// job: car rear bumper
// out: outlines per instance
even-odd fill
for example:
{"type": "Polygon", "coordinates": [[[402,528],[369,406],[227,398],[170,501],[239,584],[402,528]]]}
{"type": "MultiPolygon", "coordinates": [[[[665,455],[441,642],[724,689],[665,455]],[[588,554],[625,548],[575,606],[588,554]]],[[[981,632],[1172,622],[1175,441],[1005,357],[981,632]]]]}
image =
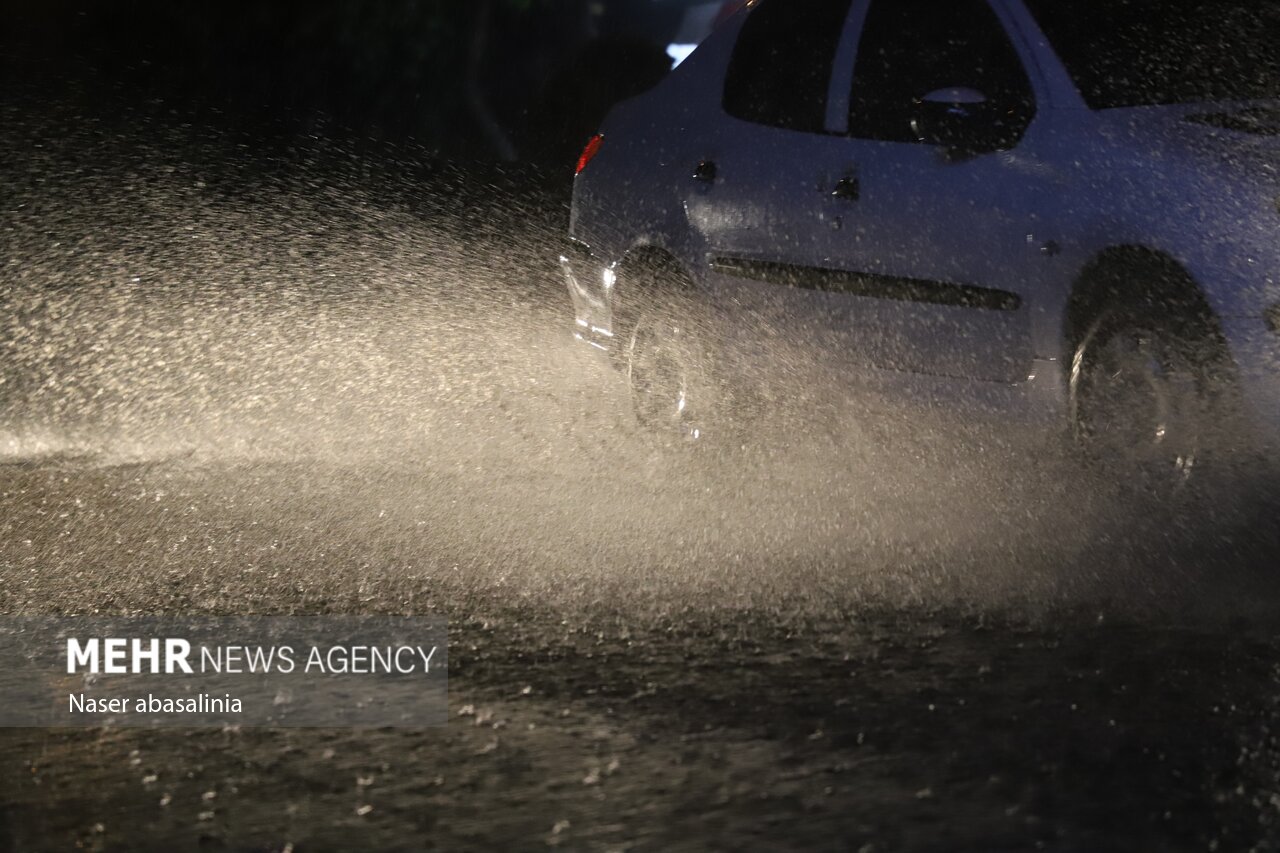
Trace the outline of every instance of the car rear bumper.
{"type": "Polygon", "coordinates": [[[560,255],[559,261],[572,302],[575,316],[574,337],[606,352],[612,348],[614,334],[611,304],[612,268],[595,256],[586,244],[570,238],[560,255]]]}

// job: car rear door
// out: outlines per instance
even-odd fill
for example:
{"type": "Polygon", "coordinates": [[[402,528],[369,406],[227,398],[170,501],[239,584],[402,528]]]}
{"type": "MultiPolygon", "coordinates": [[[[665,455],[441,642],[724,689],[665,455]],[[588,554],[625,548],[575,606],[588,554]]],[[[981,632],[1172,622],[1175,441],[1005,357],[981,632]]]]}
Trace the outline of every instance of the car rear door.
{"type": "Polygon", "coordinates": [[[831,155],[845,123],[853,50],[852,0],[760,0],[741,25],[724,79],[722,103],[684,147],[683,204],[703,282],[736,316],[746,336],[792,333],[805,313],[804,299],[816,293],[786,293],[773,282],[736,274],[732,263],[791,265],[810,263],[825,250],[825,230],[832,227],[822,198],[842,176],[840,162],[831,155]]]}

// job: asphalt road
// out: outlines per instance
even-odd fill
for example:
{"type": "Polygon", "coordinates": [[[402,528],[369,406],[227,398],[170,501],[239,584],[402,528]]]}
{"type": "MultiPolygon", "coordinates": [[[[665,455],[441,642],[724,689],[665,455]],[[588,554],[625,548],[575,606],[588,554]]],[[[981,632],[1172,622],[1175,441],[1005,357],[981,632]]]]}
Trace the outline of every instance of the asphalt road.
{"type": "Polygon", "coordinates": [[[961,436],[935,413],[890,408],[868,413],[858,397],[802,388],[743,445],[700,455],[653,446],[632,422],[615,374],[572,344],[552,266],[561,214],[525,177],[451,170],[411,154],[286,149],[271,157],[182,128],[139,134],[56,114],[6,132],[3,183],[3,409],[0,413],[0,613],[441,613],[450,619],[450,725],[427,731],[114,730],[0,732],[0,849],[312,850],[393,849],[1267,850],[1280,845],[1280,694],[1273,525],[1235,514],[1187,532],[1128,515],[1105,479],[1080,475],[1051,453],[1027,454],[1027,439],[982,429],[961,436]]]}
{"type": "Polygon", "coordinates": [[[912,575],[911,568],[762,558],[751,569],[697,561],[671,566],[643,549],[623,564],[585,554],[573,561],[526,538],[451,536],[441,531],[492,509],[493,495],[452,487],[429,466],[167,463],[97,465],[53,460],[3,468],[2,604],[4,613],[443,613],[450,619],[450,724],[435,730],[6,730],[0,734],[0,806],[7,849],[444,849],[910,849],[1268,849],[1277,841],[1280,691],[1277,638],[1264,621],[1120,611],[1112,605],[1061,607],[945,602],[946,595],[856,594],[872,574],[912,575]]]}

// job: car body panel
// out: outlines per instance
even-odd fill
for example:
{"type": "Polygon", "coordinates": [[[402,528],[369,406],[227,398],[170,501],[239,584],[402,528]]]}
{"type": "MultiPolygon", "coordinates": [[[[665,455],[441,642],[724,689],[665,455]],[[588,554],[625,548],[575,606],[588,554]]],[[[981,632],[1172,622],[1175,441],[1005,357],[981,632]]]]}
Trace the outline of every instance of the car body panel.
{"type": "MultiPolygon", "coordinates": [[[[1017,0],[991,0],[1026,69],[1037,100],[1035,116],[1021,140],[1011,149],[948,162],[935,146],[853,139],[839,131],[843,106],[828,107],[827,133],[805,133],[753,124],[726,115],[721,107],[724,72],[748,9],[733,16],[657,88],[615,108],[602,128],[606,143],[575,184],[570,233],[592,257],[574,305],[595,303],[587,324],[609,333],[611,316],[606,274],[636,251],[661,251],[678,263],[717,306],[741,318],[740,334],[804,343],[829,365],[849,367],[849,378],[898,394],[914,384],[926,397],[980,399],[985,386],[1006,388],[995,395],[1011,417],[1061,418],[1071,343],[1066,337],[1068,305],[1085,269],[1117,247],[1139,247],[1177,262],[1198,285],[1221,324],[1257,418],[1271,432],[1280,431],[1276,337],[1262,317],[1280,298],[1276,282],[1280,264],[1280,137],[1216,126],[1202,117],[1242,110],[1257,104],[1205,104],[1089,110],[1025,6],[1017,0]],[[838,180],[857,176],[861,197],[851,202],[831,195],[838,180]],[[694,170],[703,159],[717,164],[714,182],[695,180],[694,170]]],[[[865,2],[856,0],[838,53],[829,93],[846,90],[865,2]]]]}

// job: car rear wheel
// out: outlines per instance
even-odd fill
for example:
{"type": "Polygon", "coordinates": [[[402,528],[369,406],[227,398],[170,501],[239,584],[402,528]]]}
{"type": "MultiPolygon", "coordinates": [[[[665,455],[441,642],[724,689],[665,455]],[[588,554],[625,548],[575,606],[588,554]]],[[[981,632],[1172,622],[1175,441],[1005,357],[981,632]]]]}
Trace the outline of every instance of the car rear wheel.
{"type": "Polygon", "coordinates": [[[712,420],[724,416],[713,347],[710,343],[707,311],[682,272],[667,265],[649,264],[619,275],[617,289],[628,310],[616,320],[615,331],[621,336],[620,365],[626,377],[635,419],[644,432],[664,444],[704,445],[710,431],[722,432],[712,420]]]}
{"type": "Polygon", "coordinates": [[[654,310],[643,313],[632,326],[626,348],[626,372],[634,413],[640,426],[665,441],[688,443],[701,442],[707,435],[710,416],[714,409],[714,382],[710,379],[712,360],[693,320],[670,315],[665,311],[654,310]]]}

